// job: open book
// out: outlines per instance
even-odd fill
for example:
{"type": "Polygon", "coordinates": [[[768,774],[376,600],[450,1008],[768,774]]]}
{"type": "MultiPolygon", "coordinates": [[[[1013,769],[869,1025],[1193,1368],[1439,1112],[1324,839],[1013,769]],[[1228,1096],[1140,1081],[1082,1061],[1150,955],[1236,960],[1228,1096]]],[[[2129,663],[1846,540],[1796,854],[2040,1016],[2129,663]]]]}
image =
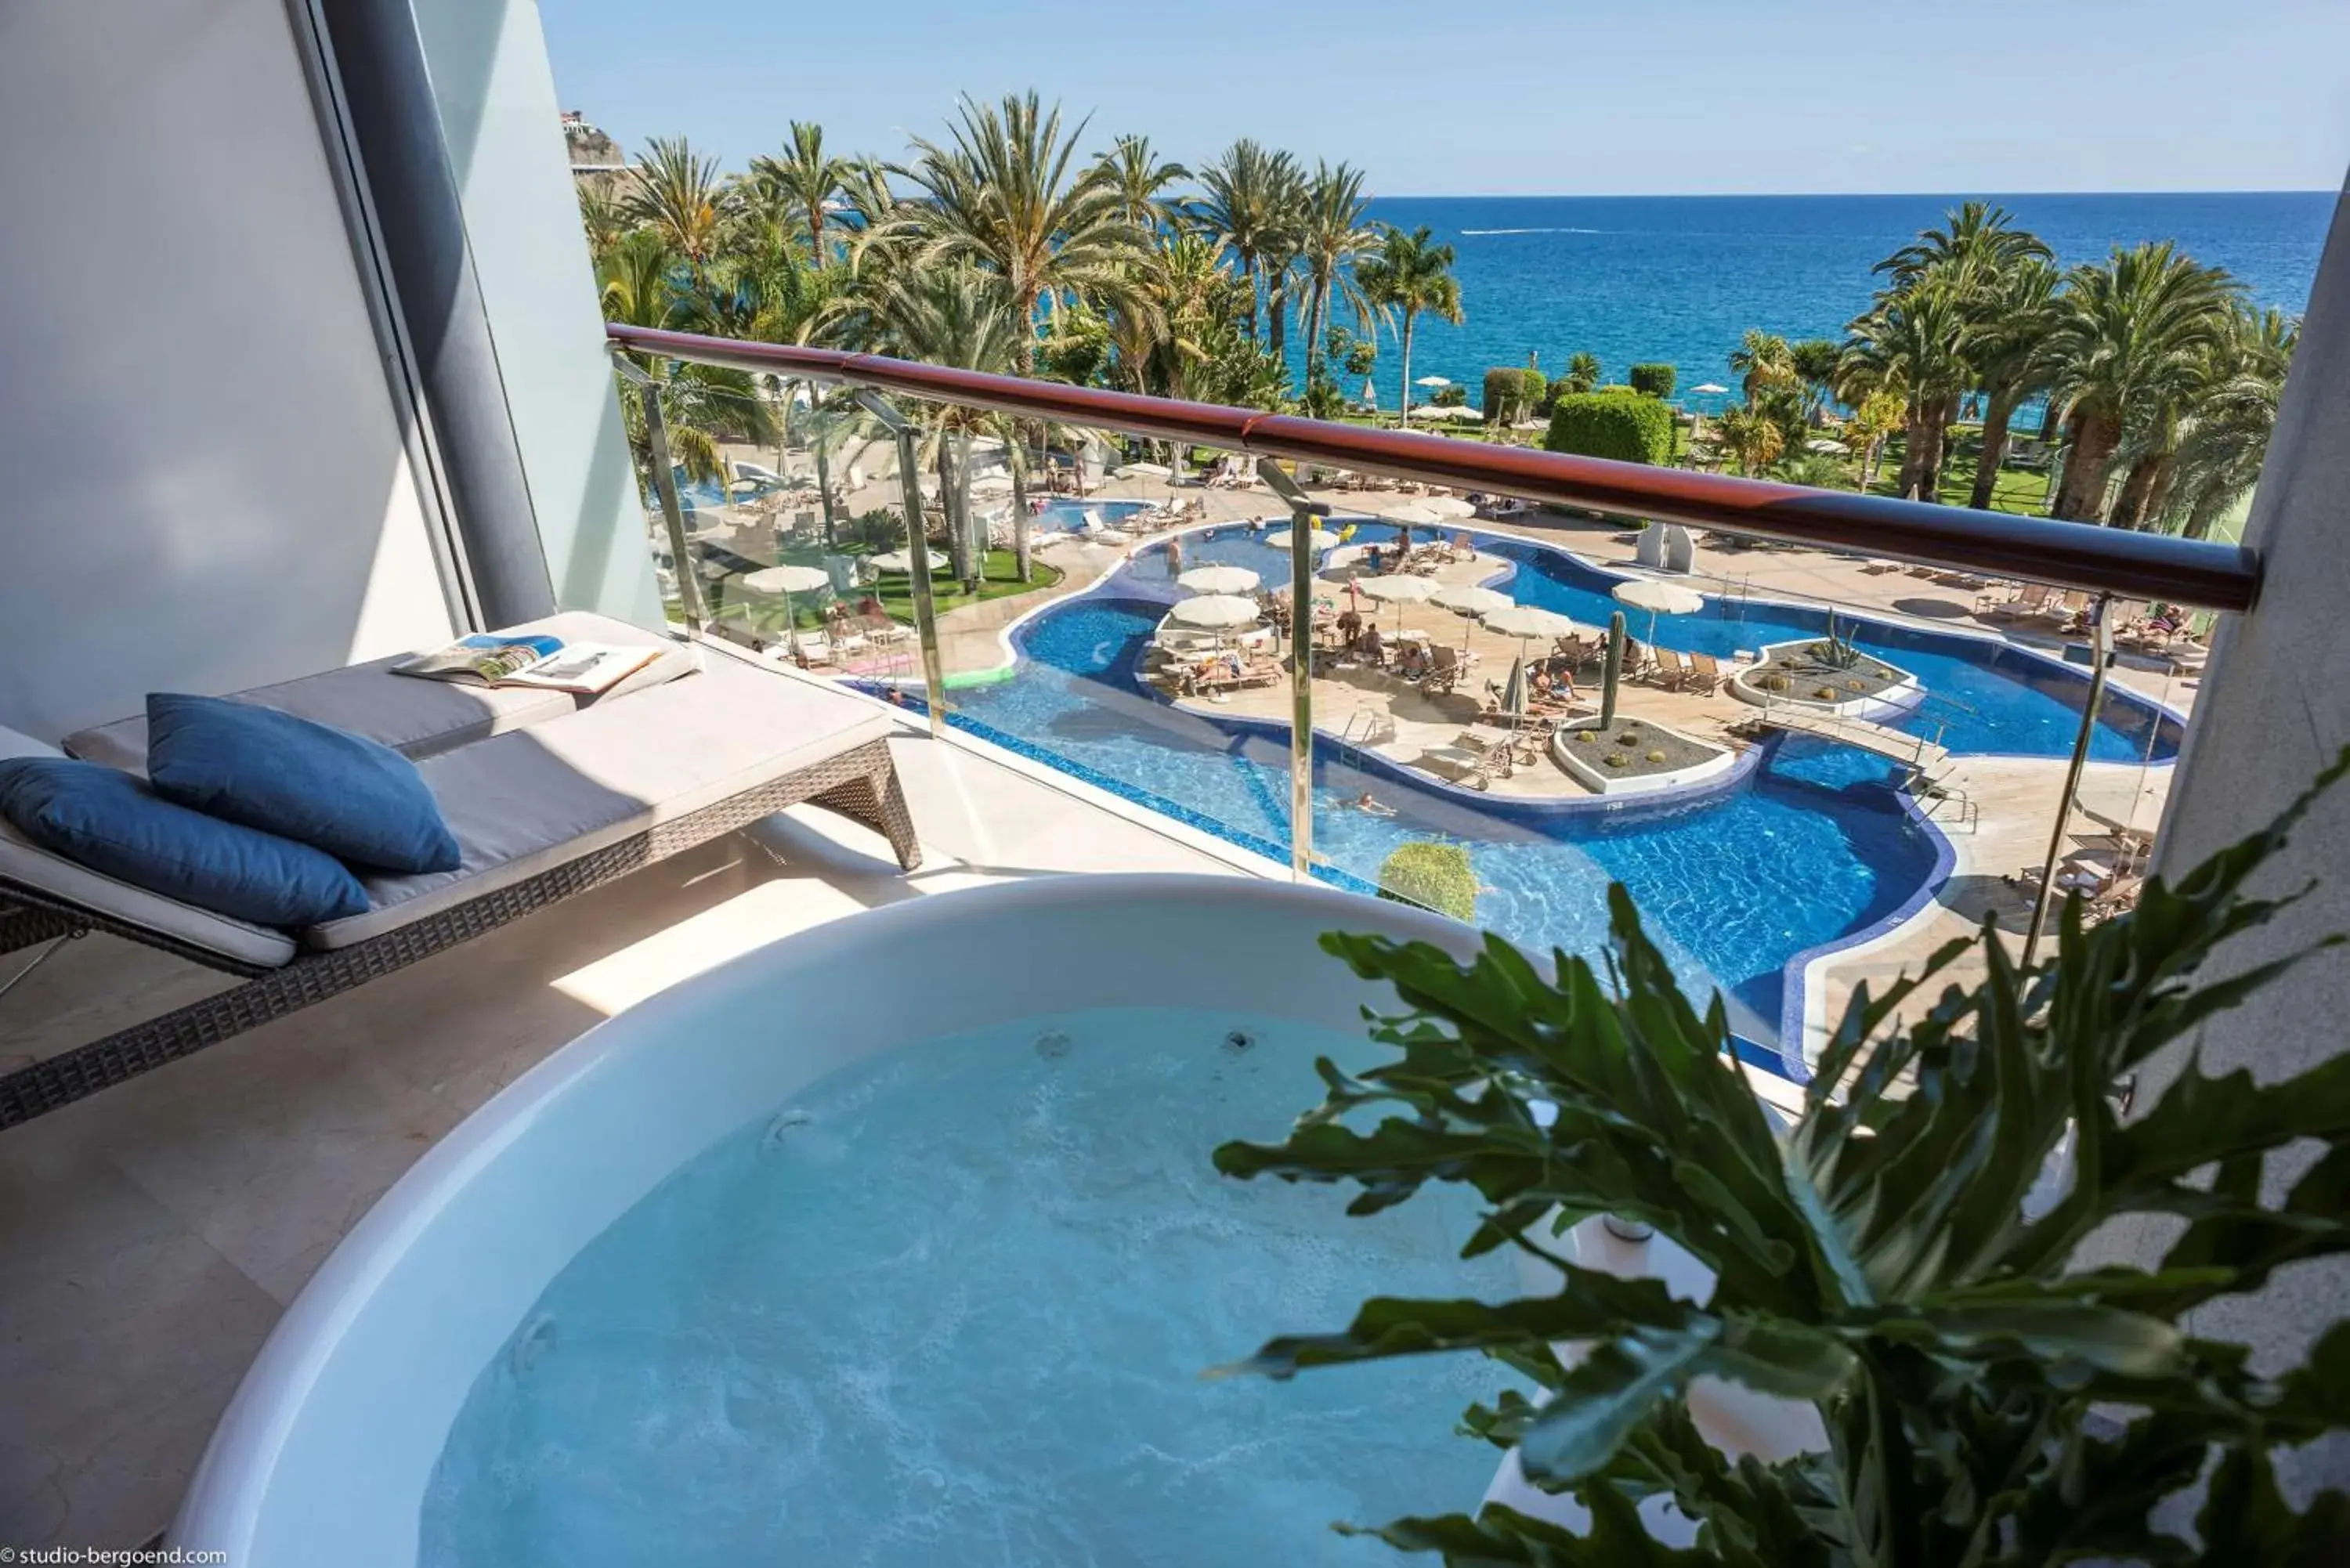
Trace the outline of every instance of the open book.
{"type": "Polygon", "coordinates": [[[487,687],[536,687],[588,695],[601,694],[661,656],[667,650],[661,646],[625,646],[582,642],[568,643],[547,634],[510,638],[475,633],[435,652],[418,655],[393,667],[394,673],[487,687]]]}

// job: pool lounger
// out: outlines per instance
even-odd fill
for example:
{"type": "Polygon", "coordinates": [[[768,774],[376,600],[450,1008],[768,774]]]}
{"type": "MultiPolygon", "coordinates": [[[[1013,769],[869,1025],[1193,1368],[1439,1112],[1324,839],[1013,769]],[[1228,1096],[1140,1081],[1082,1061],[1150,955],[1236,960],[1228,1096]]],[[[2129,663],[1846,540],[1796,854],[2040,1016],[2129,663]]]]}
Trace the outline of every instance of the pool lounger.
{"type": "MultiPolygon", "coordinates": [[[[895,723],[879,706],[802,676],[686,647],[619,622],[572,613],[532,626],[572,639],[671,647],[647,672],[653,683],[589,700],[523,689],[494,691],[390,675],[389,659],[237,695],[380,740],[414,757],[463,853],[457,871],[413,876],[363,874],[369,909],[296,933],[249,924],[129,886],[50,853],[0,824],[0,952],[99,929],[242,978],[244,983],[0,1077],[0,1128],[36,1116],[805,801],[875,828],[908,871],[920,864],[920,848],[887,743],[895,723]]],[[[130,719],[67,737],[68,753],[137,772],[144,763],[144,721],[130,719]]],[[[51,750],[0,732],[0,752],[51,750]]]]}

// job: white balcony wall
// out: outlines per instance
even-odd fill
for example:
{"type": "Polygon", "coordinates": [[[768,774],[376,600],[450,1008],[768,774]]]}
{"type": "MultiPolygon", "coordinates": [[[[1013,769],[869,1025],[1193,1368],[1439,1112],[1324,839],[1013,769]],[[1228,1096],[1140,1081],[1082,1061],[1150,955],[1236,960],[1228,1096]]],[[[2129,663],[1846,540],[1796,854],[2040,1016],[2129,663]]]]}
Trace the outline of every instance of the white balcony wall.
{"type": "Polygon", "coordinates": [[[555,594],[565,607],[593,609],[658,629],[663,623],[636,487],[603,340],[601,316],[537,8],[532,0],[412,0],[517,443],[555,594]]]}
{"type": "Polygon", "coordinates": [[[137,711],[151,689],[223,692],[446,638],[452,618],[283,0],[75,0],[0,8],[0,723],[47,737],[137,711]]]}

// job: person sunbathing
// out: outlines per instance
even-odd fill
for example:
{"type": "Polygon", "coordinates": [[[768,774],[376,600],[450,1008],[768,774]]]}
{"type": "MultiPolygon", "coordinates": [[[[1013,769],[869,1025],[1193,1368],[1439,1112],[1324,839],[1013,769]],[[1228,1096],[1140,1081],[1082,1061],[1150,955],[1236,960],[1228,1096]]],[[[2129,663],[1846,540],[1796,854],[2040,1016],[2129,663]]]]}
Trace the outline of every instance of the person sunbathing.
{"type": "Polygon", "coordinates": [[[1375,626],[1365,629],[1357,649],[1364,659],[1375,665],[1385,665],[1386,652],[1382,637],[1375,626]]]}

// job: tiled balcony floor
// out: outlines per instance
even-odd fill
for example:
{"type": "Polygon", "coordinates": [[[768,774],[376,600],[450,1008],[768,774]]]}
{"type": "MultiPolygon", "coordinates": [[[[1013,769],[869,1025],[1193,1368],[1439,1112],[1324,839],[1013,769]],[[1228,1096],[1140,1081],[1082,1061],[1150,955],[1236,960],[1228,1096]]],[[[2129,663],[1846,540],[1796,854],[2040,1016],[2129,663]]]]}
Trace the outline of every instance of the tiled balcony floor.
{"type": "MultiPolygon", "coordinates": [[[[805,807],[762,834],[783,861],[740,835],[710,845],[0,1136],[0,1545],[136,1546],[168,1523],[217,1417],[275,1321],[348,1228],[438,1137],[528,1067],[615,1010],[749,948],[879,904],[1001,879],[1067,872],[1274,870],[1176,828],[1158,832],[963,748],[911,735],[893,743],[928,858],[920,872],[900,877],[878,838],[805,807]]],[[[17,1065],[199,995],[219,977],[130,944],[94,935],[68,946],[0,1005],[0,1061],[17,1065]]]]}

